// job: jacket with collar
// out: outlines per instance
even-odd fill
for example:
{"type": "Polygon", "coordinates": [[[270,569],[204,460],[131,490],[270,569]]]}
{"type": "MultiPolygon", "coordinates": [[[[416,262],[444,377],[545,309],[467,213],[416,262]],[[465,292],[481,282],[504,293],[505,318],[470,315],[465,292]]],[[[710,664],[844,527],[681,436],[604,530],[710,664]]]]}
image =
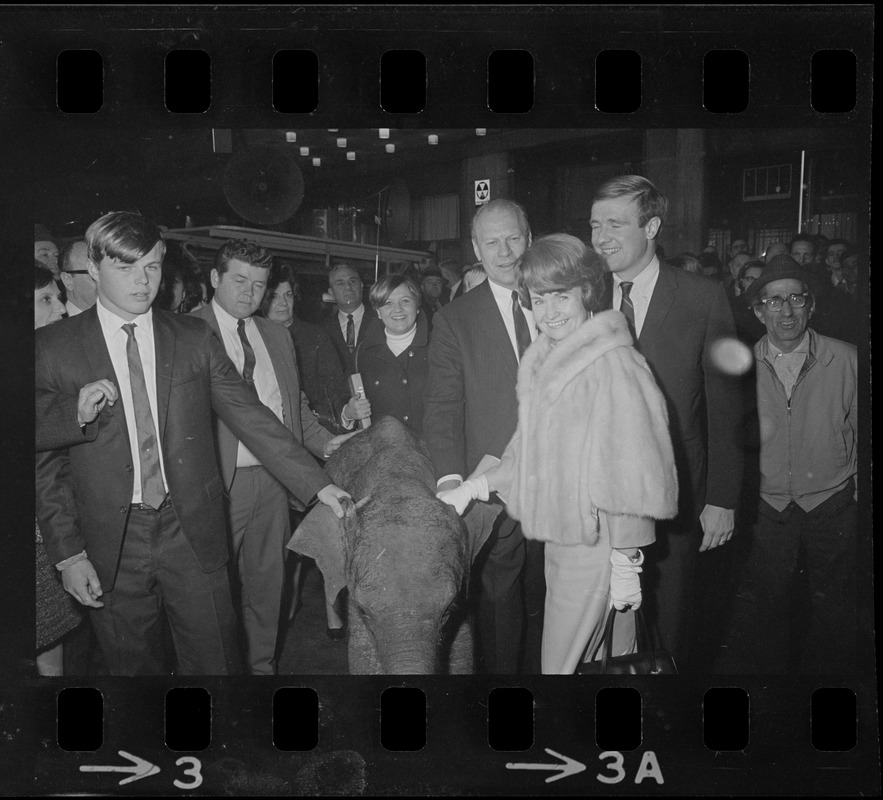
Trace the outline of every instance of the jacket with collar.
{"type": "Polygon", "coordinates": [[[853,345],[821,335],[809,328],[809,352],[788,401],[783,386],[767,358],[769,354],[769,336],[764,336],[755,346],[758,412],[761,435],[760,463],[761,473],[761,496],[780,511],[794,499],[806,512],[811,510],[844,487],[857,470],[857,351],[853,345]]]}
{"type": "Polygon", "coordinates": [[[423,394],[428,374],[428,319],[422,311],[417,316],[417,327],[413,341],[400,355],[394,356],[387,344],[384,326],[373,326],[358,347],[355,358],[356,369],[361,375],[367,398],[371,403],[373,417],[378,418],[384,415],[396,417],[419,435],[422,434],[424,409],[423,394]]]}
{"type": "MultiPolygon", "coordinates": [[[[649,519],[671,519],[676,515],[678,485],[665,402],[643,357],[635,350],[624,316],[616,310],[597,313],[556,345],[543,333],[525,353],[518,372],[518,428],[501,461],[501,474],[511,476],[511,483],[500,488],[512,516],[520,520],[526,536],[563,545],[596,544],[599,534],[598,514],[649,519]]],[[[614,547],[637,546],[653,542],[652,533],[649,541],[611,541],[614,547]]]]}

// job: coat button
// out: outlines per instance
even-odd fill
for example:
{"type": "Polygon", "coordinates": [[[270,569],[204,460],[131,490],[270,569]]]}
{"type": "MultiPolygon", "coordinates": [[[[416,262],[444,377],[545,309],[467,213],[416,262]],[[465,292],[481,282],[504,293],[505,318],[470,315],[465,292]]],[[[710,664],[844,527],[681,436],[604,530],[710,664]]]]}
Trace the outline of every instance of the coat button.
{"type": "Polygon", "coordinates": [[[403,379],[402,382],[403,384],[407,384],[408,383],[407,379],[403,379]]]}
{"type": "Polygon", "coordinates": [[[133,472],[133,468],[131,464],[128,464],[125,466],[125,470],[129,472],[133,472]]]}
{"type": "Polygon", "coordinates": [[[407,422],[409,420],[409,416],[408,415],[404,415],[403,417],[403,421],[407,422]]]}
{"type": "Polygon", "coordinates": [[[121,514],[125,514],[127,511],[128,510],[126,506],[122,506],[119,510],[121,514]]]}
{"type": "Polygon", "coordinates": [[[374,383],[375,386],[379,386],[380,385],[380,381],[378,380],[377,379],[374,383]]]}
{"type": "Polygon", "coordinates": [[[409,357],[413,357],[414,356],[414,352],[413,351],[409,351],[409,357]]]}

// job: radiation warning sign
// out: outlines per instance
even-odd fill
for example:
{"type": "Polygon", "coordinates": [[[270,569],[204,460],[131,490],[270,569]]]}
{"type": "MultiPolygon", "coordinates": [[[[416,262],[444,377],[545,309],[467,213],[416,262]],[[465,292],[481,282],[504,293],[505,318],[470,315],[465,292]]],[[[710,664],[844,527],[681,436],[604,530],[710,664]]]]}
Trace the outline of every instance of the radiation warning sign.
{"type": "Polygon", "coordinates": [[[476,206],[486,204],[491,198],[490,181],[488,178],[474,181],[474,200],[476,206]]]}

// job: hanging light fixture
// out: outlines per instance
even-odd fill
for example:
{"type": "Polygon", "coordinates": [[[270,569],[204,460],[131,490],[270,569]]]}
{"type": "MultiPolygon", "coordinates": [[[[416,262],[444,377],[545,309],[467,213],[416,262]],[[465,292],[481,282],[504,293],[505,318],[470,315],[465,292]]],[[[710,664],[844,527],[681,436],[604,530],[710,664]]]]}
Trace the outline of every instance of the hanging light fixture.
{"type": "Polygon", "coordinates": [[[477,128],[476,127],[475,132],[477,136],[485,136],[488,129],[484,128],[477,128]]]}
{"type": "Polygon", "coordinates": [[[434,134],[429,134],[428,137],[428,144],[431,145],[437,145],[438,143],[438,135],[434,134]]]}
{"type": "Polygon", "coordinates": [[[347,144],[347,142],[346,138],[340,137],[342,138],[337,138],[337,146],[340,148],[346,148],[347,144]]]}
{"type": "Polygon", "coordinates": [[[309,156],[309,147],[305,146],[301,146],[300,149],[300,155],[303,156],[309,156]]]}
{"type": "Polygon", "coordinates": [[[385,149],[387,153],[395,153],[395,144],[393,143],[388,143],[385,145],[385,149]]]}
{"type": "Polygon", "coordinates": [[[312,163],[314,167],[317,167],[321,166],[321,158],[317,157],[312,158],[312,163]]]}
{"type": "Polygon", "coordinates": [[[379,128],[379,139],[390,139],[390,129],[386,128],[379,128]]]}
{"type": "Polygon", "coordinates": [[[294,131],[286,131],[285,136],[286,142],[291,143],[296,143],[297,139],[297,133],[294,131]]]}
{"type": "Polygon", "coordinates": [[[346,157],[348,161],[355,161],[356,159],[356,153],[353,151],[349,151],[346,153],[346,157]]]}

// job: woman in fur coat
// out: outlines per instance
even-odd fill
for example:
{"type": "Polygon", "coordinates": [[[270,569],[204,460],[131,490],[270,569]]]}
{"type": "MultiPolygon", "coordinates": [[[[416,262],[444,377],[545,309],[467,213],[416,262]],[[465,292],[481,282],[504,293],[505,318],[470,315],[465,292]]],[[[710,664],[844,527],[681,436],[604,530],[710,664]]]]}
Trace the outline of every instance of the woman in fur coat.
{"type": "MultiPolygon", "coordinates": [[[[523,356],[517,377],[518,427],[500,462],[439,497],[462,513],[472,499],[486,500],[495,491],[507,504],[509,514],[520,520],[525,537],[545,541],[546,600],[542,649],[543,674],[572,674],[587,644],[591,654],[600,642],[608,608],[637,609],[641,603],[640,574],[644,547],[655,541],[655,520],[673,518],[677,511],[677,481],[665,403],[645,360],[636,350],[624,316],[618,310],[601,311],[604,268],[598,256],[573,235],[555,234],[538,239],[522,258],[521,302],[529,300],[540,335],[523,356]]],[[[628,614],[615,625],[614,655],[635,651],[634,614],[628,614]]]]}

